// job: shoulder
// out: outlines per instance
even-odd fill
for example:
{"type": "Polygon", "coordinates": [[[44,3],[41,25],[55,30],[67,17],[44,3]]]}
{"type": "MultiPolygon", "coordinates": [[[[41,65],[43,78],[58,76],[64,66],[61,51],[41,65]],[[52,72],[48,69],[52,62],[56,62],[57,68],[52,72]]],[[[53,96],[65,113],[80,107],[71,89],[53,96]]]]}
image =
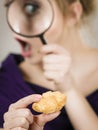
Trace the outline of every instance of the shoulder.
{"type": "Polygon", "coordinates": [[[15,89],[17,86],[17,82],[19,82],[19,77],[20,79],[21,75],[17,66],[14,59],[12,54],[8,56],[2,63],[0,69],[0,95],[2,93],[3,94],[7,94],[7,96],[9,92],[10,93],[15,90],[15,89]]]}
{"type": "Polygon", "coordinates": [[[0,64],[0,86],[2,86],[2,83],[6,83],[5,84],[11,80],[9,79],[13,78],[11,76],[13,65],[11,58],[12,60],[12,56],[10,55],[1,63],[0,64]]]}

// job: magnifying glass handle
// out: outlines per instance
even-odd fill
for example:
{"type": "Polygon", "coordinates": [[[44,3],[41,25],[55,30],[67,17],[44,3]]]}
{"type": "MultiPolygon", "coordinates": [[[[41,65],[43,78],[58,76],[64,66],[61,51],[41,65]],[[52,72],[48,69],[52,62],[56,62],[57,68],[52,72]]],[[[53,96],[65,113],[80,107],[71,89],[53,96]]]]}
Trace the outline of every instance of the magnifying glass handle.
{"type": "Polygon", "coordinates": [[[46,45],[47,43],[43,35],[44,34],[40,35],[40,40],[42,41],[43,45],[46,45]]]}

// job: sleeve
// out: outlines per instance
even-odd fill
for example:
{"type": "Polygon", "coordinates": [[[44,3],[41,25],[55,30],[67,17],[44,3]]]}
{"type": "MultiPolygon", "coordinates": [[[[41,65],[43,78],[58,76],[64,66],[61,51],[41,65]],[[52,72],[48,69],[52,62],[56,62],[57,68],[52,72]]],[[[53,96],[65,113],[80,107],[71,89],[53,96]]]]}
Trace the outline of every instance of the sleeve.
{"type": "Polygon", "coordinates": [[[4,119],[3,118],[5,111],[6,113],[10,104],[9,99],[8,101],[8,97],[7,97],[0,92],[0,128],[3,128],[4,119]]]}
{"type": "Polygon", "coordinates": [[[0,70],[0,128],[3,128],[4,118],[3,120],[4,113],[8,111],[9,105],[11,104],[10,95],[9,97],[10,92],[9,85],[10,87],[10,82],[6,75],[4,74],[5,73],[0,70]]]}

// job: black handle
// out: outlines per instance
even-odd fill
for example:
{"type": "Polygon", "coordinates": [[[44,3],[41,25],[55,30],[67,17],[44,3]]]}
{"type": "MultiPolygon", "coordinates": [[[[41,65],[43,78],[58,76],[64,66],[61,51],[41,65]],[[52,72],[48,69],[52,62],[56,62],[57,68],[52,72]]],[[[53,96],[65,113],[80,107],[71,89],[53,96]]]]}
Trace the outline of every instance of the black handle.
{"type": "Polygon", "coordinates": [[[45,39],[43,34],[39,36],[41,37],[40,38],[43,44],[46,45],[47,43],[45,39]]]}

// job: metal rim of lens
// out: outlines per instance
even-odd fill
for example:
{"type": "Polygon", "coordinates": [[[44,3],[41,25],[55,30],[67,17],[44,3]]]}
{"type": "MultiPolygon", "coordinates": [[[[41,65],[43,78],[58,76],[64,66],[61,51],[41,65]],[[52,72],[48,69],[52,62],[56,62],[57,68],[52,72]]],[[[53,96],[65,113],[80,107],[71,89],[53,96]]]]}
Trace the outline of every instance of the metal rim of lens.
{"type": "Polygon", "coordinates": [[[8,19],[8,14],[10,6],[12,5],[15,0],[12,0],[7,9],[6,17],[7,21],[8,24],[11,30],[15,33],[21,36],[29,38],[38,37],[45,34],[47,31],[52,25],[54,18],[54,12],[53,7],[50,1],[51,0],[47,0],[49,3],[51,7],[52,11],[52,16],[53,14],[51,21],[51,22],[48,28],[46,29],[44,29],[46,30],[41,33],[34,35],[26,35],[16,32],[11,25],[8,19]]]}

